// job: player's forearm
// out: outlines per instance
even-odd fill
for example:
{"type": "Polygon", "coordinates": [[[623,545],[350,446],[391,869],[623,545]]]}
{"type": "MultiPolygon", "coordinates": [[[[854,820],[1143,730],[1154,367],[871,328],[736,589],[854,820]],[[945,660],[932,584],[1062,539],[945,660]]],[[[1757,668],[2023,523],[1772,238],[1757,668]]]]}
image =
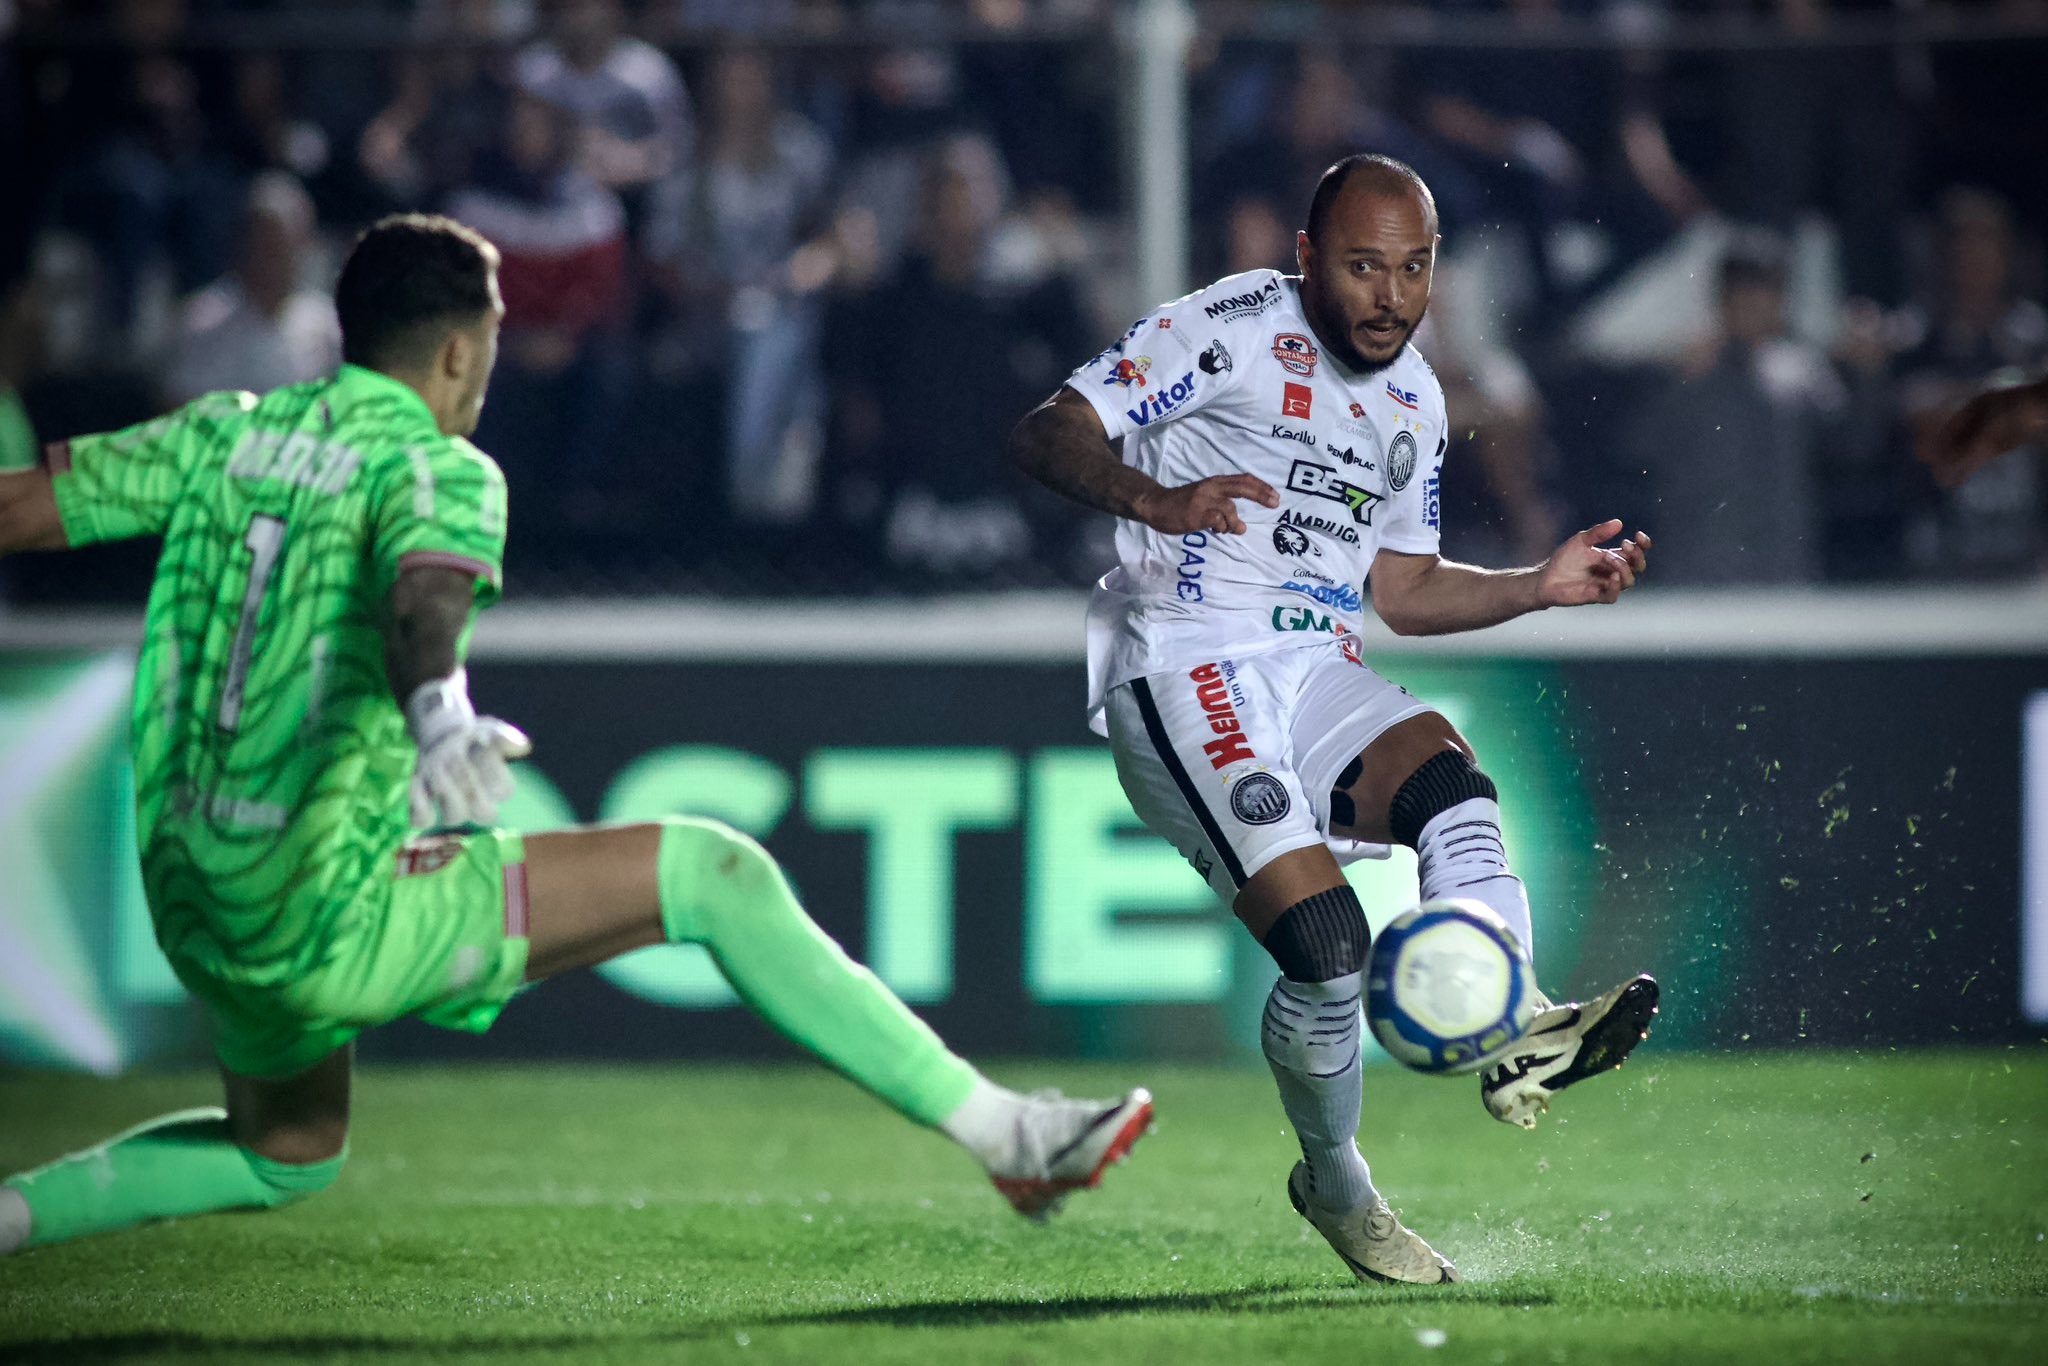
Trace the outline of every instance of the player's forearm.
{"type": "Polygon", "coordinates": [[[1025,416],[1013,430],[1006,450],[1013,465],[1051,490],[1082,505],[1120,517],[1143,520],[1141,513],[1145,500],[1162,492],[1161,486],[1149,476],[1123,463],[1103,434],[1101,424],[1084,400],[1053,398],[1025,416]]]}
{"type": "Polygon", "coordinates": [[[30,469],[0,474],[0,556],[26,551],[65,549],[69,544],[57,508],[51,478],[45,469],[30,469]]]}
{"type": "Polygon", "coordinates": [[[1396,634],[1410,636],[1445,634],[1481,629],[1509,621],[1545,606],[1538,593],[1541,568],[1492,570],[1439,559],[1432,567],[1402,576],[1398,588],[1373,584],[1373,601],[1376,614],[1396,634]]]}
{"type": "Polygon", "coordinates": [[[391,592],[389,620],[385,632],[387,679],[395,699],[404,707],[422,684],[449,677],[460,665],[461,638],[469,623],[475,592],[475,576],[466,571],[443,568],[412,568],[401,573],[391,592]]]}

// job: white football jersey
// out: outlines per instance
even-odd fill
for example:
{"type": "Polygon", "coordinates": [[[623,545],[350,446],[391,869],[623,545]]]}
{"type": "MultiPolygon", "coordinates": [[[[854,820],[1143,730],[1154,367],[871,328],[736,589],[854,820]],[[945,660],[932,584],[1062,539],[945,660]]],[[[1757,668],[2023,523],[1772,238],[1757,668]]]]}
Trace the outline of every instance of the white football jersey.
{"type": "Polygon", "coordinates": [[[1136,677],[1355,635],[1361,624],[1365,579],[1378,550],[1434,555],[1439,547],[1439,477],[1446,441],[1446,407],[1434,374],[1411,344],[1385,369],[1362,375],[1320,349],[1301,309],[1298,278],[1265,269],[1232,276],[1142,317],[1110,348],[1074,372],[1067,385],[1090,401],[1110,438],[1123,438],[1122,460],[1169,487],[1237,471],[1260,477],[1281,496],[1277,510],[1239,500],[1245,535],[1199,532],[1170,537],[1129,519],[1117,523],[1118,566],[1094,590],[1089,617],[1090,724],[1100,732],[1109,690],[1136,677]]]}

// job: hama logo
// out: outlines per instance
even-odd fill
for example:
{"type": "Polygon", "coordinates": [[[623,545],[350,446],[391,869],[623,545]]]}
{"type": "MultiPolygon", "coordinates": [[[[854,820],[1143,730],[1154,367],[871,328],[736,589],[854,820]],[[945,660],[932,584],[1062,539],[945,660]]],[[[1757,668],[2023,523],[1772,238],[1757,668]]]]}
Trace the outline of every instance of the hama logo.
{"type": "Polygon", "coordinates": [[[1147,382],[1144,377],[1152,366],[1152,360],[1148,355],[1118,360],[1107,377],[1102,381],[1105,386],[1114,384],[1128,388],[1134,384],[1141,388],[1146,387],[1147,382]]]}
{"type": "Polygon", "coordinates": [[[1252,772],[1239,779],[1232,789],[1230,800],[1232,812],[1241,822],[1251,825],[1265,825],[1278,821],[1288,813],[1291,803],[1284,785],[1269,772],[1252,772]]]}
{"type": "Polygon", "coordinates": [[[1313,377],[1318,359],[1318,354],[1311,340],[1303,334],[1277,334],[1273,341],[1272,354],[1282,367],[1292,373],[1305,377],[1313,377]]]}
{"type": "Polygon", "coordinates": [[[1419,410],[1419,400],[1417,394],[1402,390],[1389,381],[1386,385],[1386,392],[1396,403],[1405,408],[1412,410],[1419,410]]]}
{"type": "Polygon", "coordinates": [[[1413,475],[1417,458],[1417,450],[1415,441],[1411,432],[1403,431],[1395,435],[1388,449],[1388,480],[1391,490],[1400,491],[1406,487],[1413,475]]]}
{"type": "Polygon", "coordinates": [[[1142,427],[1154,421],[1171,415],[1192,396],[1195,386],[1194,372],[1190,371],[1169,387],[1155,393],[1141,401],[1139,406],[1127,411],[1127,416],[1136,425],[1142,427]]]}
{"type": "Polygon", "coordinates": [[[1368,526],[1372,525],[1372,512],[1377,503],[1384,500],[1385,495],[1350,483],[1337,475],[1336,471],[1328,467],[1298,460],[1293,463],[1285,485],[1291,491],[1339,502],[1349,508],[1354,522],[1368,526]]]}
{"type": "Polygon", "coordinates": [[[1284,417],[1307,420],[1311,417],[1312,399],[1312,391],[1309,386],[1286,381],[1283,390],[1282,412],[1284,417]]]}
{"type": "Polygon", "coordinates": [[[1189,678],[1197,685],[1195,697],[1207,715],[1211,730],[1221,738],[1205,743],[1203,749],[1214,769],[1221,770],[1232,763],[1256,758],[1243,734],[1231,697],[1229,682],[1217,664],[1207,664],[1190,671],[1189,678]]]}

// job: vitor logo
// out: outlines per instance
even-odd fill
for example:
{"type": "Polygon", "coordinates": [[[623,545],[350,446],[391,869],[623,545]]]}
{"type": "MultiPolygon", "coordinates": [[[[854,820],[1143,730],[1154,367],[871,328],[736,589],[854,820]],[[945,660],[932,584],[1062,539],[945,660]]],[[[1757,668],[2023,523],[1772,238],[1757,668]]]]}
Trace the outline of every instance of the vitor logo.
{"type": "Polygon", "coordinates": [[[1245,317],[1256,316],[1277,301],[1280,295],[1280,284],[1276,279],[1255,291],[1228,297],[1205,306],[1205,313],[1208,318],[1232,321],[1245,317]]]}
{"type": "Polygon", "coordinates": [[[1272,354],[1287,371],[1305,377],[1313,377],[1318,359],[1318,354],[1311,340],[1303,334],[1285,333],[1275,335],[1272,346],[1272,354]]]}
{"type": "Polygon", "coordinates": [[[1196,531],[1182,536],[1182,560],[1178,568],[1179,581],[1176,586],[1176,594],[1183,601],[1199,603],[1204,600],[1201,565],[1205,564],[1205,557],[1198,552],[1207,546],[1207,533],[1196,531]]]}
{"type": "Polygon", "coordinates": [[[1232,362],[1228,351],[1220,340],[1211,342],[1198,359],[1198,368],[1206,374],[1213,375],[1228,372],[1232,369],[1232,362]]]}
{"type": "Polygon", "coordinates": [[[1432,474],[1423,483],[1423,524],[1433,529],[1439,529],[1440,515],[1439,476],[1432,474]]]}
{"type": "Polygon", "coordinates": [[[1193,372],[1188,372],[1172,385],[1142,400],[1138,406],[1127,411],[1127,416],[1136,425],[1142,427],[1155,420],[1171,415],[1192,396],[1195,386],[1193,372]]]}
{"type": "Polygon", "coordinates": [[[1350,585],[1321,585],[1289,580],[1281,585],[1283,589],[1303,594],[1324,605],[1348,612],[1359,612],[1362,608],[1362,598],[1357,588],[1350,585]]]}
{"type": "Polygon", "coordinates": [[[1283,527],[1315,532],[1332,537],[1347,544],[1359,544],[1359,535],[1353,527],[1311,513],[1282,510],[1279,521],[1283,527]]]}
{"type": "Polygon", "coordinates": [[[1278,424],[1272,424],[1271,436],[1276,439],[1282,439],[1297,442],[1312,448],[1317,444],[1313,434],[1307,431],[1288,428],[1278,424]]]}
{"type": "Polygon", "coordinates": [[[1388,480],[1390,488],[1395,491],[1403,490],[1410,481],[1415,468],[1417,457],[1416,443],[1412,434],[1404,430],[1395,435],[1388,449],[1388,480]]]}
{"type": "Polygon", "coordinates": [[[1298,460],[1293,463],[1285,485],[1290,490],[1342,503],[1350,509],[1353,521],[1363,525],[1371,525],[1372,511],[1377,502],[1384,500],[1384,495],[1350,483],[1328,467],[1298,460]]]}
{"type": "Polygon", "coordinates": [[[1191,671],[1188,677],[1197,685],[1196,696],[1208,718],[1211,729],[1221,738],[1206,743],[1202,746],[1214,769],[1222,770],[1232,763],[1255,758],[1255,754],[1243,734],[1232,700],[1230,682],[1217,664],[1205,664],[1191,671]]]}
{"type": "Polygon", "coordinates": [[[1312,398],[1312,391],[1309,386],[1286,382],[1283,389],[1282,413],[1284,417],[1306,420],[1311,418],[1312,398]]]}
{"type": "Polygon", "coordinates": [[[1232,812],[1243,824],[1264,825],[1278,821],[1288,813],[1291,803],[1284,784],[1270,773],[1261,771],[1246,774],[1233,785],[1230,798],[1232,812]]]}

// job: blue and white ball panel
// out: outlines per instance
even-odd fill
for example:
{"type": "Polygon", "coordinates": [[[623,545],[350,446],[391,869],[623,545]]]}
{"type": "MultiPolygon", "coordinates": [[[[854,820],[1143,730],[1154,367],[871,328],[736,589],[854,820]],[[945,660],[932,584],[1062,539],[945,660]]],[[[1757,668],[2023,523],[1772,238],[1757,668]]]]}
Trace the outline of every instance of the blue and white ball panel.
{"type": "Polygon", "coordinates": [[[1481,1060],[1525,1033],[1534,1015],[1535,979],[1526,956],[1511,930],[1487,906],[1468,900],[1434,901],[1395,918],[1375,940],[1368,970],[1366,1014],[1376,1038],[1397,1061],[1430,1074],[1474,1071],[1481,1060]]]}

